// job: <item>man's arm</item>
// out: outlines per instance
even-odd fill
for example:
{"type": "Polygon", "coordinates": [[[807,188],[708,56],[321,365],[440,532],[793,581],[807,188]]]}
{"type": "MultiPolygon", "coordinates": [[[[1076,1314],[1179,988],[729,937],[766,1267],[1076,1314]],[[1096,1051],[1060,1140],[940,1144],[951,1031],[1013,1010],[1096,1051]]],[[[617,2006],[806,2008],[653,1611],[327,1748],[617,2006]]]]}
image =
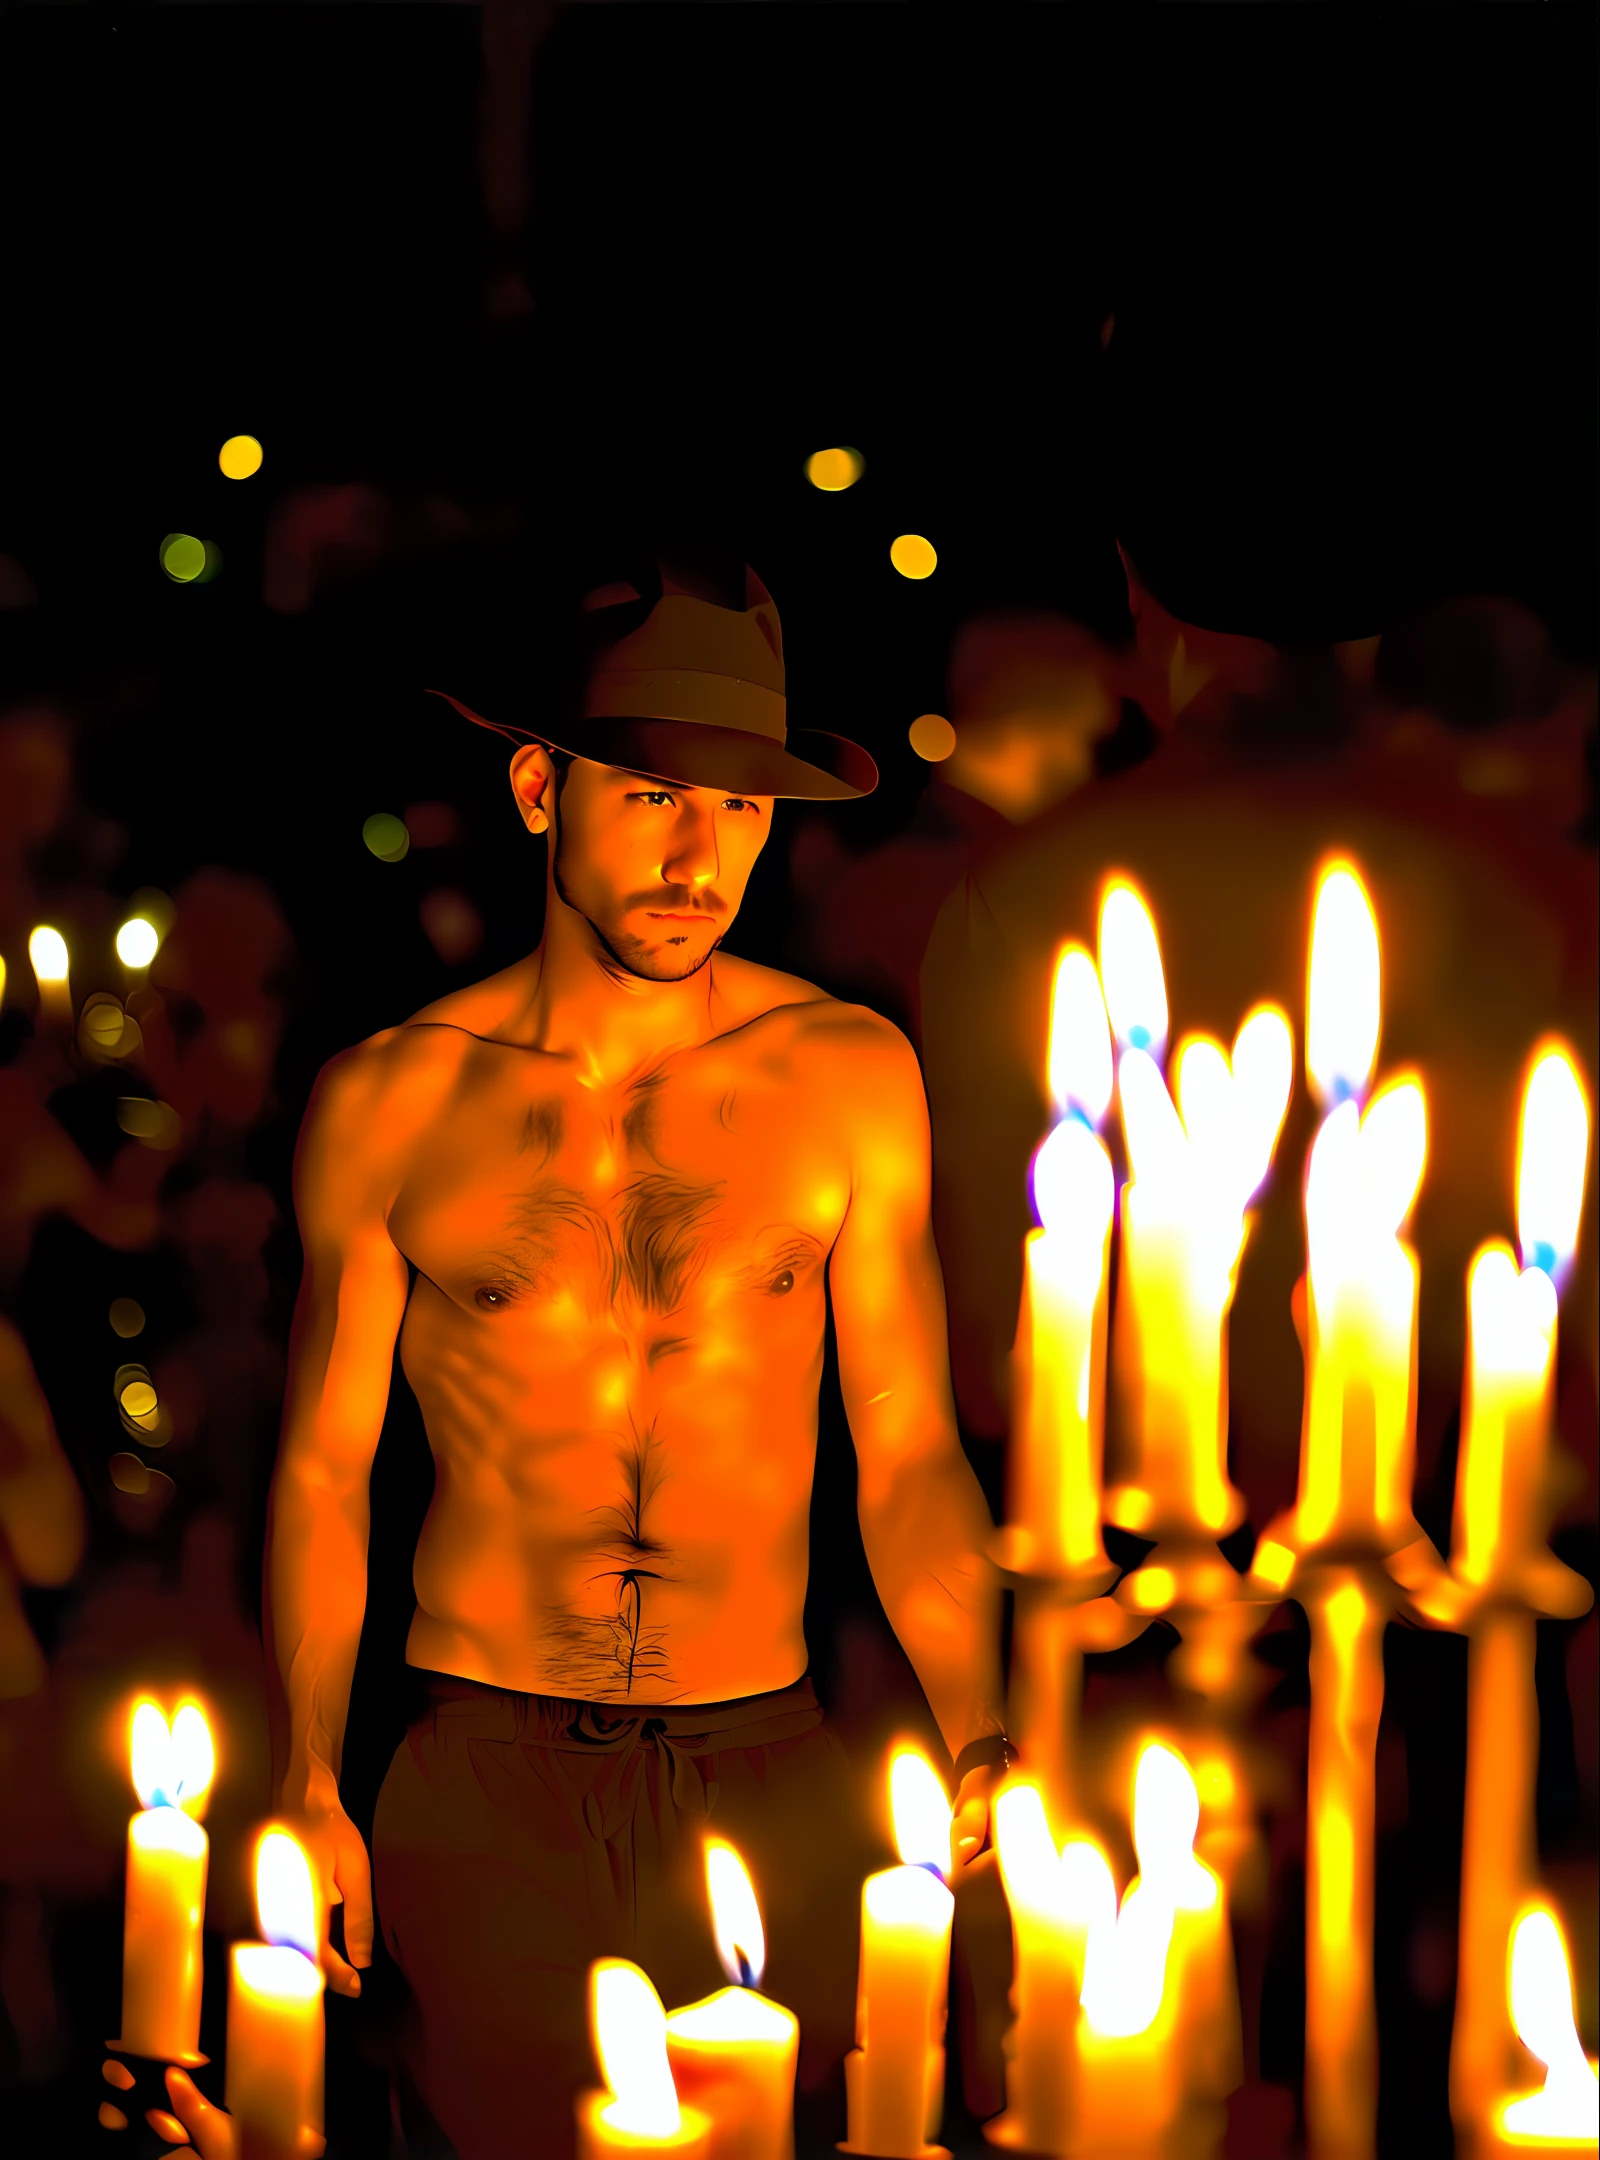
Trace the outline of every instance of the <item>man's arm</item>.
{"type": "MultiPolygon", "coordinates": [[[[946,1306],[930,1218],[931,1163],[927,1108],[915,1055],[897,1029],[863,1016],[869,1039],[850,1055],[852,1187],[848,1209],[829,1264],[841,1383],[858,1462],[858,1509],[865,1550],[885,1611],[917,1674],[953,1759],[971,1741],[1002,1731],[998,1580],[987,1551],[993,1522],[958,1437],[949,1373],[946,1306]]],[[[982,1778],[963,1781],[957,1849],[972,1835],[982,1778]]]]}
{"type": "Polygon", "coordinates": [[[409,1270],[386,1227],[394,1152],[382,1095],[383,1050],[365,1045],[332,1063],[318,1081],[302,1131],[295,1167],[295,1203],[304,1249],[304,1269],[292,1332],[284,1421],[270,1498],[265,1570],[267,1635],[287,1725],[279,1804],[305,1826],[318,1862],[325,1899],[344,1902],[345,1958],[328,1945],[325,1961],[331,1984],[344,1993],[360,1992],[354,1968],[370,1963],[372,1936],[370,1873],[364,1844],[339,1803],[338,1778],[349,1696],[366,1601],[370,1472],[385,1412],[395,1342],[408,1298],[409,1270]]]}

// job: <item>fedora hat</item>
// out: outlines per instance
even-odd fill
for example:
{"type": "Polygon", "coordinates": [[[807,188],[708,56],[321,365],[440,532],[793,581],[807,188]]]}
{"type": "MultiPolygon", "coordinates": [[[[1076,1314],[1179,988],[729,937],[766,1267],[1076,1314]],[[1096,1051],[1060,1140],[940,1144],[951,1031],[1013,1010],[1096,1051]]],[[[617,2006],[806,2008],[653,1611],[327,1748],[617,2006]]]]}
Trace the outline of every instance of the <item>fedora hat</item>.
{"type": "Polygon", "coordinates": [[[866,795],[878,784],[877,765],[861,746],[828,732],[788,730],[781,631],[777,609],[754,571],[744,568],[744,608],[721,606],[692,589],[689,576],[660,565],[661,593],[640,619],[643,596],[630,584],[606,585],[582,603],[597,650],[584,675],[576,712],[549,728],[526,729],[486,718],[440,691],[462,716],[515,742],[536,742],[594,762],[619,766],[670,782],[797,799],[836,800],[866,795]]]}

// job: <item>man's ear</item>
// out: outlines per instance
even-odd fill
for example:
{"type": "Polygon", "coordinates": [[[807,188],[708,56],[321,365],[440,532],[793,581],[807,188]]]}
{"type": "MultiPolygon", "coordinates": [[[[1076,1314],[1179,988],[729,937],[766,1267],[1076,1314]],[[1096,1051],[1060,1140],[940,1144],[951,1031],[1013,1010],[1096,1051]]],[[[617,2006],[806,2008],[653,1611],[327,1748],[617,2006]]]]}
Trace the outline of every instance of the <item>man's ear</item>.
{"type": "Polygon", "coordinates": [[[513,792],[522,818],[531,834],[546,834],[551,828],[551,811],[554,801],[554,768],[547,749],[540,743],[528,743],[519,747],[510,762],[509,772],[513,792]]]}

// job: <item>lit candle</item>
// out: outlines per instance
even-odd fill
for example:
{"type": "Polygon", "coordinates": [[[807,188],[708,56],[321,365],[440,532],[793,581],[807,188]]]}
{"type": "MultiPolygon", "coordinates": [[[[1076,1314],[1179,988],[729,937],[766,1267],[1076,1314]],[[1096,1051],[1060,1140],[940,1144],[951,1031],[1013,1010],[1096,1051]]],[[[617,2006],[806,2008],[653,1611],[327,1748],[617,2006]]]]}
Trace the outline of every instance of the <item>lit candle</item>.
{"type": "Polygon", "coordinates": [[[294,2160],[321,2135],[323,2110],[324,2038],[323,1982],[317,1960],[319,1936],[316,1896],[308,1857],[296,1839],[283,1829],[268,1829],[258,1841],[255,1868],[256,1905],[264,1942],[237,1944],[232,1948],[227,2019],[226,2106],[239,2125],[241,2160],[294,2160]]]}
{"type": "Polygon", "coordinates": [[[192,1702],[181,1705],[171,1725],[153,1701],[140,1701],[133,1712],[130,1749],[133,1781],[143,1808],[129,1820],[127,1859],[121,2033],[115,2045],[125,2052],[181,2065],[201,2061],[198,2046],[203,1960],[202,1934],[209,1847],[198,1821],[214,1774],[214,1751],[204,1715],[192,1702]]]}
{"type": "Polygon", "coordinates": [[[667,2054],[676,2090],[709,2117],[711,2160],[789,2160],[793,2152],[793,2113],[799,2023],[791,2012],[756,1992],[764,1967],[764,1932],[755,1893],[738,1854],[729,1844],[713,1839],[706,1842],[707,1882],[718,1954],[732,1984],[692,2006],[669,2013],[666,2024],[667,2054]]]}
{"type": "Polygon", "coordinates": [[[1511,1937],[1508,1984],[1511,2017],[1521,2043],[1548,2068],[1542,2090],[1511,2099],[1497,2110],[1498,2149],[1504,2152],[1593,2153],[1600,2138],[1600,2081],[1594,2061],[1585,2057],[1574,2019],[1569,1961],[1558,1923],[1547,1909],[1537,1907],[1521,1916],[1511,1937]]]}
{"type": "Polygon", "coordinates": [[[1110,1102],[1112,1067],[1105,1011],[1093,962],[1082,948],[1068,946],[1059,956],[1052,998],[1049,1071],[1051,1091],[1062,1116],[1034,1157],[1032,1192],[1042,1228],[1029,1233],[1024,1246],[1024,1281],[1015,1355],[1017,1410],[1010,1466],[1010,1519],[1022,1533],[1017,1557],[1033,1569],[1052,1573],[1091,1566],[1104,1559],[1099,1524],[1103,1424],[1107,1257],[1115,1189],[1110,1158],[1095,1129],[1110,1102]]]}
{"type": "Polygon", "coordinates": [[[1503,1977],[1504,1945],[1535,1874],[1534,1798],[1539,1726],[1534,1676],[1536,1615],[1580,1613],[1589,1603],[1588,1585],[1545,1549],[1552,1503],[1550,1444],[1556,1345],[1557,1291],[1575,1245],[1584,1189],[1588,1144],[1588,1107],[1569,1052],[1555,1045],[1534,1058],[1524,1095],[1519,1149],[1518,1212],[1523,1271],[1504,1242],[1491,1240],[1473,1259],[1468,1282],[1469,1346],[1451,1569],[1464,1596],[1469,1633],[1468,1736],[1458,1972],[1451,2059],[1451,2112],[1468,2135],[1483,2127],[1512,2073],[1515,2051],[1503,1977]]]}
{"type": "Polygon", "coordinates": [[[1307,1373],[1298,1498],[1294,1510],[1262,1536],[1251,1567],[1255,1589],[1280,1596],[1292,1587],[1310,1621],[1311,1720],[1308,1746],[1306,2112],[1313,2147],[1353,2157],[1373,2150],[1376,2122],[1376,2031],[1373,1980],[1375,1756],[1383,1692],[1382,1636],[1401,1571],[1414,1583],[1434,1572],[1410,1508],[1415,1448],[1417,1260],[1402,1238],[1426,1161],[1426,1105],[1415,1079],[1393,1081],[1360,1111],[1376,1059],[1382,1012],[1377,922],[1357,871],[1341,860],[1319,872],[1311,938],[1306,1039],[1307,1078],[1326,1114],[1313,1143],[1306,1180],[1307,1272],[1302,1327],[1307,1373]]]}
{"type": "Polygon", "coordinates": [[[73,1008],[69,977],[70,968],[68,946],[60,932],[49,925],[39,925],[30,933],[29,956],[39,991],[39,1018],[43,1025],[71,1033],[73,1026],[73,1008]]]}
{"type": "Polygon", "coordinates": [[[1095,1926],[1114,1925],[1117,1905],[1114,1880],[1103,1852],[1088,1839],[1071,1840],[1057,1853],[1039,1786],[1020,1779],[998,1794],[994,1809],[995,1839],[1014,1935],[1013,2021],[1006,2039],[1006,2113],[985,2130],[992,2142],[1027,2153],[1059,2153],[1071,2149],[1076,2130],[1077,2051],[1070,2040],[1077,2026],[1088,1937],[1095,1926]]]}
{"type": "Polygon", "coordinates": [[[1123,1193],[1119,1380],[1130,1399],[1129,1460],[1107,1507],[1110,1518],[1143,1535],[1176,1540],[1214,1540],[1238,1524],[1245,1505],[1227,1476],[1226,1329],[1246,1233],[1248,1203],[1269,1169],[1293,1081],[1293,1035],[1282,1012],[1265,1005],[1250,1013],[1236,1037],[1232,1058],[1210,1037],[1191,1037],[1179,1051],[1176,1107],[1154,1058],[1137,1046],[1124,1051],[1119,1068],[1119,1095],[1132,1178],[1123,1193]]]}
{"type": "Polygon", "coordinates": [[[1194,1779],[1181,1755],[1158,1742],[1141,1749],[1134,1780],[1132,1827],[1140,1869],[1111,1925],[1090,1929],[1078,2037],[1079,2077],[1076,2150],[1149,2152],[1164,2148],[1188,2110],[1203,2108],[1207,2118],[1191,2125],[1210,2136],[1218,2128],[1218,2102],[1243,2079],[1238,2008],[1225,1896],[1219,1879],[1192,1852],[1200,1811],[1194,1779]]]}
{"type": "Polygon", "coordinates": [[[931,2153],[942,2110],[949,1957],[954,1901],[945,1881],[950,1865],[950,1808],[941,1781],[922,1755],[901,1749],[891,1763],[890,1792],[895,1841],[903,1864],[871,1875],[863,1886],[856,2050],[847,2056],[848,2151],[888,2160],[916,2160],[931,2153]]]}
{"type": "Polygon", "coordinates": [[[590,2014],[592,2039],[605,2088],[582,2093],[577,2100],[577,2160],[609,2160],[616,2155],[673,2155],[675,2160],[709,2160],[711,2125],[700,2109],[680,2105],[669,2060],[666,2015],[653,1985],[638,1967],[622,1959],[598,1959],[590,1968],[590,2014]]]}

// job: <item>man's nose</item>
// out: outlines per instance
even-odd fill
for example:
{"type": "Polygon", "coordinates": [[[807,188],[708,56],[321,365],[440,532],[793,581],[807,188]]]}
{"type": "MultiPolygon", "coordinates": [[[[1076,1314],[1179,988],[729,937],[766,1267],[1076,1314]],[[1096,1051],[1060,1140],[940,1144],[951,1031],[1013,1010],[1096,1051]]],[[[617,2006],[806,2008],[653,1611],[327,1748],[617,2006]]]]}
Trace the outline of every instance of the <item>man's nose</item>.
{"type": "Polygon", "coordinates": [[[719,867],[714,816],[694,805],[686,805],[680,812],[661,869],[663,881],[697,890],[709,885],[715,878],[719,867]]]}

